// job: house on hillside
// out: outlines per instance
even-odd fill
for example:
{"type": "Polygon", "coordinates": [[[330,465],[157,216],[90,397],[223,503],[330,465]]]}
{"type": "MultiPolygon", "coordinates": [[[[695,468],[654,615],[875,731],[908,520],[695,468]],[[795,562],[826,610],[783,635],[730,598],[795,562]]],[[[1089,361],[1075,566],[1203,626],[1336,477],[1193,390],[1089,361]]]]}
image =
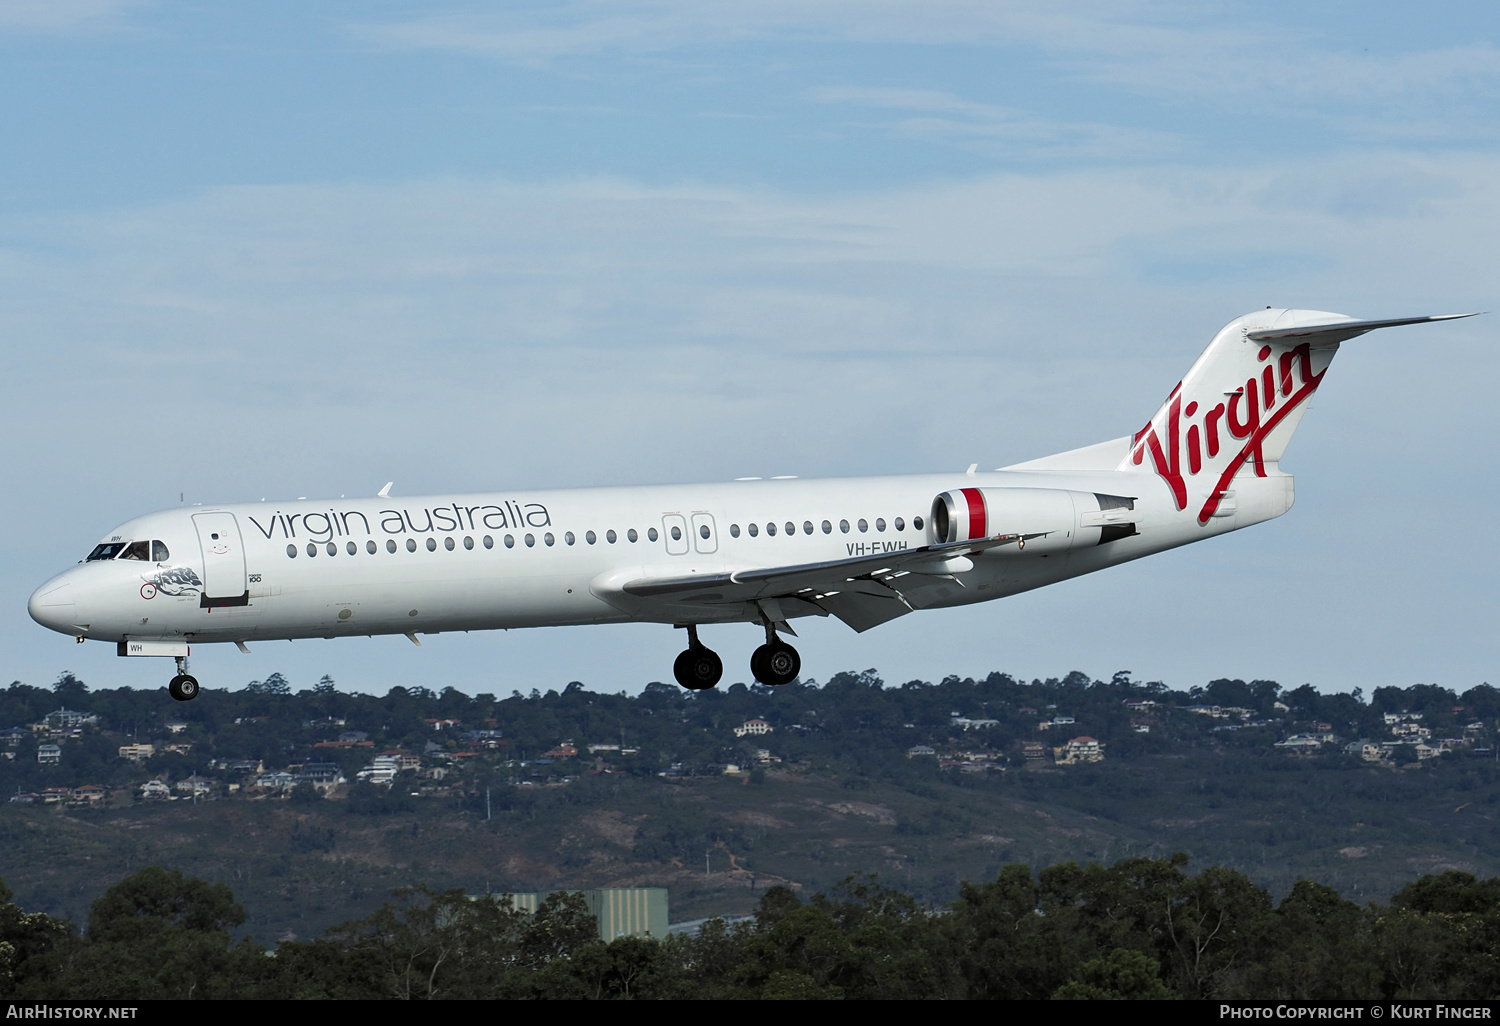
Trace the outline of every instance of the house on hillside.
{"type": "Polygon", "coordinates": [[[936,755],[936,751],[932,747],[925,745],[915,745],[908,749],[906,754],[908,758],[923,757],[931,757],[936,755]]]}
{"type": "Polygon", "coordinates": [[[61,754],[61,748],[58,744],[49,743],[39,745],[37,749],[37,760],[40,765],[55,765],[60,764],[61,754]]]}
{"type": "Polygon", "coordinates": [[[170,788],[160,779],[153,779],[142,785],[139,790],[141,800],[168,800],[171,796],[170,788]]]}
{"type": "Polygon", "coordinates": [[[70,798],[70,804],[89,806],[102,803],[106,797],[106,790],[103,786],[95,784],[86,784],[73,789],[70,798]]]}
{"type": "Polygon", "coordinates": [[[210,794],[215,786],[215,781],[204,778],[196,773],[175,783],[174,789],[192,796],[198,796],[210,794]]]}
{"type": "Polygon", "coordinates": [[[1345,745],[1346,754],[1357,756],[1366,762],[1381,762],[1389,758],[1389,752],[1379,743],[1366,740],[1361,740],[1345,745]]]}
{"type": "Polygon", "coordinates": [[[134,762],[141,762],[155,755],[155,745],[148,743],[140,743],[121,746],[117,749],[119,758],[134,762]]]}
{"type": "Polygon", "coordinates": [[[70,729],[96,725],[98,721],[97,715],[64,708],[60,708],[47,714],[41,722],[51,729],[70,729]]]}
{"type": "Polygon", "coordinates": [[[743,737],[749,735],[763,735],[773,732],[774,728],[765,720],[758,718],[753,718],[744,722],[740,727],[734,728],[735,737],[743,737]]]}
{"type": "Polygon", "coordinates": [[[1275,743],[1274,747],[1282,748],[1287,750],[1308,752],[1309,751],[1318,751],[1326,738],[1306,733],[1292,735],[1284,740],[1275,743]]]}
{"type": "Polygon", "coordinates": [[[1069,765],[1102,762],[1104,758],[1104,745],[1092,737],[1080,736],[1072,739],[1062,746],[1054,748],[1055,762],[1059,765],[1069,765]]]}

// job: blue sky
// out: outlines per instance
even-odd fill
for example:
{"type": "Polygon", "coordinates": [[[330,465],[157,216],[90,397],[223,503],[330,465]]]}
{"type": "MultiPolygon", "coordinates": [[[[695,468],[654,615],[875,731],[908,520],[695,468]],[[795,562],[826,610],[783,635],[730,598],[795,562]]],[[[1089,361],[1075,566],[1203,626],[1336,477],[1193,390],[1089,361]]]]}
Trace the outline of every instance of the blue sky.
{"type": "MultiPolygon", "coordinates": [[[[1138,428],[1220,324],[1271,303],[1374,316],[1494,309],[1495,241],[1500,235],[1500,54],[1494,5],[857,2],[242,5],[0,0],[0,343],[6,356],[0,441],[7,481],[0,546],[0,677],[44,683],[68,667],[95,685],[158,685],[165,664],[72,644],[28,621],[25,596],[124,518],[177,503],[369,493],[395,478],[396,493],[919,471],[1010,463],[1138,428]]],[[[1126,669],[1183,688],[1221,674],[1339,688],[1433,681],[1460,688],[1500,677],[1489,446],[1498,428],[1494,315],[1456,324],[1375,334],[1346,346],[1282,466],[1298,476],[1298,505],[1277,522],[1005,603],[906,618],[859,637],[836,623],[808,624],[802,649],[810,676],[875,666],[891,681],[1005,670],[1029,677],[1126,669]]],[[[390,640],[282,643],[194,656],[204,684],[237,686],[278,669],[303,686],[325,673],[360,691],[404,683],[505,691],[583,682],[612,690],[664,678],[681,639],[666,628],[644,626],[390,640]]],[[[705,631],[735,675],[755,641],[751,627],[705,631]]]]}

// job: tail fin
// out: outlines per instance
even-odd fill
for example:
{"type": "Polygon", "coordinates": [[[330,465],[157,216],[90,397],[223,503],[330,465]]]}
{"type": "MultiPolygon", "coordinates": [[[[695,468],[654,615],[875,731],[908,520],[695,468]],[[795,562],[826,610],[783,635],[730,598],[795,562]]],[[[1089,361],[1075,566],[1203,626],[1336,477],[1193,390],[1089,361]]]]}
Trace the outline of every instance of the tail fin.
{"type": "Polygon", "coordinates": [[[1358,321],[1343,315],[1309,310],[1267,309],[1242,316],[1223,327],[1149,422],[1131,438],[1130,452],[1116,469],[1154,471],[1168,484],[1179,511],[1192,507],[1200,524],[1214,516],[1238,473],[1248,467],[1259,478],[1278,473],[1277,464],[1341,342],[1378,328],[1471,316],[1464,314],[1367,321],[1358,321]]]}

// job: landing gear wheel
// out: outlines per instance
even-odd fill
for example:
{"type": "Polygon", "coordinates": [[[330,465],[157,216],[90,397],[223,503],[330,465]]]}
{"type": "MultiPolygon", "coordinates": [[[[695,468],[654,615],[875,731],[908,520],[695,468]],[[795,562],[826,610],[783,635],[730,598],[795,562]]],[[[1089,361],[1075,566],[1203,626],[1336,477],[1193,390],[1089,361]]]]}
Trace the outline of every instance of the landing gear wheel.
{"type": "Polygon", "coordinates": [[[674,662],[674,677],[680,685],[690,690],[704,690],[713,688],[722,677],[723,665],[719,656],[711,650],[701,646],[695,646],[682,651],[674,662]]]}
{"type": "Polygon", "coordinates": [[[172,678],[169,684],[169,694],[178,701],[189,701],[197,697],[200,689],[199,684],[195,677],[185,674],[178,674],[172,678]]]}
{"type": "Polygon", "coordinates": [[[769,646],[763,645],[754,650],[750,658],[750,667],[752,679],[757,682],[764,683],[769,674],[765,664],[765,656],[769,646]]]}
{"type": "Polygon", "coordinates": [[[751,656],[751,669],[755,679],[768,686],[777,686],[789,683],[797,677],[800,671],[800,657],[795,648],[778,640],[758,647],[751,656]]]}

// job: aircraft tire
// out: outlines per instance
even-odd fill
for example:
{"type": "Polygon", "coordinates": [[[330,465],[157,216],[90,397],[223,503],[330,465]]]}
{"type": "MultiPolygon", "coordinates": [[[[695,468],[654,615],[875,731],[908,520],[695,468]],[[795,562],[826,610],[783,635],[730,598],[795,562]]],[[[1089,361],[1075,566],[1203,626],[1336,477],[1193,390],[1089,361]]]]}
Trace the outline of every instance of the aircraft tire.
{"type": "Polygon", "coordinates": [[[780,686],[794,681],[800,672],[800,656],[795,648],[778,640],[761,646],[755,650],[751,660],[752,670],[757,680],[768,686],[780,686]]]}
{"type": "Polygon", "coordinates": [[[169,683],[169,693],[176,701],[190,701],[197,697],[200,689],[198,681],[192,675],[180,674],[173,677],[169,683]]]}
{"type": "Polygon", "coordinates": [[[754,650],[750,658],[750,671],[754,681],[764,684],[768,673],[765,664],[765,658],[767,645],[761,645],[754,650]]]}
{"type": "Polygon", "coordinates": [[[713,651],[701,646],[687,648],[674,661],[674,676],[680,685],[690,690],[705,690],[713,688],[722,677],[723,667],[721,658],[713,651]]]}

